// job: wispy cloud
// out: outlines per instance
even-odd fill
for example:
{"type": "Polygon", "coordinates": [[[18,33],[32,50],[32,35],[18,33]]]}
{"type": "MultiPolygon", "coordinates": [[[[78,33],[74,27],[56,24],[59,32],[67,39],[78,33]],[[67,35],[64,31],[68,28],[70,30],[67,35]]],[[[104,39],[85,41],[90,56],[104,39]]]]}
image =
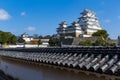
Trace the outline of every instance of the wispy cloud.
{"type": "Polygon", "coordinates": [[[20,12],[22,13],[19,15],[24,16],[26,15],[26,12],[20,12]]]}
{"type": "Polygon", "coordinates": [[[30,27],[25,28],[25,30],[30,31],[35,31],[36,29],[36,28],[32,26],[28,26],[30,27]]]}
{"type": "Polygon", "coordinates": [[[10,19],[11,16],[10,16],[8,12],[3,9],[0,9],[0,20],[6,20],[10,19]]]}
{"type": "Polygon", "coordinates": [[[103,15],[105,12],[102,10],[97,11],[95,12],[97,16],[98,15],[103,15]]]}
{"type": "Polygon", "coordinates": [[[120,16],[116,17],[119,19],[120,19],[120,16]]]}
{"type": "Polygon", "coordinates": [[[109,19],[104,20],[105,23],[110,23],[112,21],[109,19]]]}
{"type": "Polygon", "coordinates": [[[101,5],[105,5],[105,2],[103,1],[102,0],[101,5]]]}

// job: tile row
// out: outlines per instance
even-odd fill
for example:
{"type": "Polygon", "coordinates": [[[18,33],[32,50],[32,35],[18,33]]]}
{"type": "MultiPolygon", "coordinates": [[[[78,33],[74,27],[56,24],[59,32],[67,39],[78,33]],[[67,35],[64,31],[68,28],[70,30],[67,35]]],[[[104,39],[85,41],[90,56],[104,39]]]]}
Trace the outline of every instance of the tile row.
{"type": "Polygon", "coordinates": [[[48,52],[44,53],[46,52],[26,52],[10,51],[0,51],[0,55],[3,56],[10,57],[14,58],[21,59],[29,61],[31,61],[35,62],[48,64],[53,65],[65,67],[78,69],[83,70],[91,71],[100,73],[104,73],[107,74],[120,76],[120,62],[119,55],[117,54],[113,54],[112,56],[108,54],[97,54],[97,51],[96,54],[90,53],[66,53],[68,52],[64,53],[54,52],[55,53],[48,52]]]}

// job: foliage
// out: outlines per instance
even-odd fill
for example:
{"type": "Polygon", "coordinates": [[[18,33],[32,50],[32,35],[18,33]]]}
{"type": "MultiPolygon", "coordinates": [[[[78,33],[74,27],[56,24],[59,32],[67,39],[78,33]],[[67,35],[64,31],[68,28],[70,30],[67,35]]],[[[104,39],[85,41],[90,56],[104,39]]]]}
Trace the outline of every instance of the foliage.
{"type": "Polygon", "coordinates": [[[39,46],[40,44],[41,46],[42,42],[39,38],[38,43],[39,46]]]}
{"type": "Polygon", "coordinates": [[[92,36],[98,36],[99,37],[93,44],[93,46],[115,46],[115,44],[112,44],[107,41],[108,40],[110,40],[110,38],[108,38],[109,35],[106,30],[98,30],[98,31],[92,34],[92,36]]]}
{"type": "Polygon", "coordinates": [[[14,44],[18,41],[17,40],[16,36],[10,33],[11,32],[6,32],[0,31],[0,43],[3,44],[14,44]]]}
{"type": "Polygon", "coordinates": [[[17,41],[19,42],[17,43],[25,43],[25,40],[21,38],[20,37],[17,41]]]}
{"type": "Polygon", "coordinates": [[[116,46],[116,43],[111,43],[110,46],[116,46]]]}
{"type": "Polygon", "coordinates": [[[93,42],[90,40],[82,41],[78,44],[81,46],[116,46],[116,44],[114,43],[110,43],[106,40],[102,39],[104,38],[99,37],[95,42],[93,42]]]}
{"type": "Polygon", "coordinates": [[[92,34],[92,36],[97,36],[101,37],[105,39],[107,39],[109,35],[106,30],[98,30],[98,31],[92,34]]]}
{"type": "Polygon", "coordinates": [[[95,42],[95,43],[92,44],[95,46],[109,46],[109,43],[105,40],[103,38],[99,37],[95,42]]]}
{"type": "Polygon", "coordinates": [[[60,44],[60,40],[56,38],[50,38],[49,43],[50,46],[59,46],[60,44]]]}
{"type": "Polygon", "coordinates": [[[82,41],[78,44],[81,46],[92,46],[92,41],[88,39],[89,40],[83,41],[82,41]]]}
{"type": "Polygon", "coordinates": [[[9,43],[12,44],[16,44],[17,40],[16,36],[14,35],[13,34],[10,38],[9,43]]]}

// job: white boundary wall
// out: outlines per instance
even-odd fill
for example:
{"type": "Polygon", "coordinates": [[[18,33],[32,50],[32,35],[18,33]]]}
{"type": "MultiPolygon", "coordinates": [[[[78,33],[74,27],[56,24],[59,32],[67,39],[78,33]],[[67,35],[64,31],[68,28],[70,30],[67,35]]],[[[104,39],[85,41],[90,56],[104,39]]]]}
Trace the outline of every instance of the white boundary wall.
{"type": "Polygon", "coordinates": [[[29,48],[34,48],[43,47],[47,47],[47,45],[34,45],[30,44],[26,44],[24,45],[9,45],[4,47],[9,48],[24,48],[22,47],[29,48]]]}

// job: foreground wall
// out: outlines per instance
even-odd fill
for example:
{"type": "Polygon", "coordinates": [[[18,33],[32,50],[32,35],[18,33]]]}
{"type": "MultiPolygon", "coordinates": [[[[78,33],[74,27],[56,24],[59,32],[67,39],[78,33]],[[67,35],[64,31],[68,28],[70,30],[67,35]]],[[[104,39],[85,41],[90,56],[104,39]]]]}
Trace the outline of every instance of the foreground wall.
{"type": "Polygon", "coordinates": [[[120,74],[120,47],[66,47],[64,48],[24,48],[6,49],[0,49],[0,56],[3,57],[14,59],[25,61],[29,62],[33,62],[39,64],[51,65],[54,66],[62,68],[71,69],[74,71],[78,71],[79,72],[83,71],[85,74],[89,75],[89,73],[96,74],[100,74],[96,77],[100,76],[109,75],[106,77],[113,75],[109,78],[111,79],[113,78],[113,80],[117,78],[119,78],[120,74]]]}
{"type": "Polygon", "coordinates": [[[0,69],[1,69],[7,74],[9,74],[13,76],[14,77],[18,78],[20,80],[120,80],[120,78],[116,76],[107,75],[103,74],[96,73],[87,71],[77,70],[69,68],[54,66],[52,65],[42,64],[31,62],[20,60],[3,57],[0,57],[0,63],[1,61],[0,69]]]}

